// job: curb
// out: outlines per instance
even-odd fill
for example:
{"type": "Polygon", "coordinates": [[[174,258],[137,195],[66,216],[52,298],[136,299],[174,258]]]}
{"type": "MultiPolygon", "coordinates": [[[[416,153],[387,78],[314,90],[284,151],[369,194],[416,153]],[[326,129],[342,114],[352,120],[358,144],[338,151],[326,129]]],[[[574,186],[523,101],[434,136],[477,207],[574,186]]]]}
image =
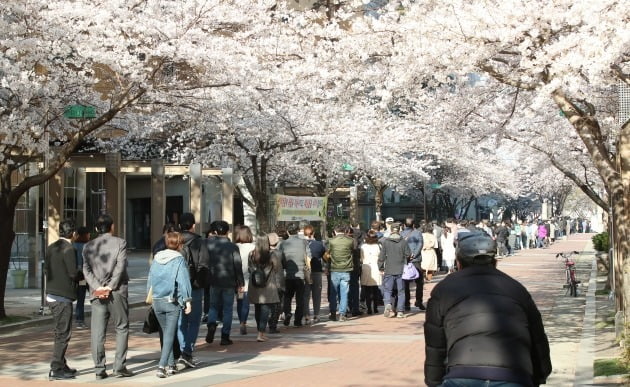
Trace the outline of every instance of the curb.
{"type": "MultiPolygon", "coordinates": [[[[20,329],[28,328],[33,327],[38,327],[50,324],[53,319],[52,315],[46,315],[44,316],[40,316],[24,321],[0,326],[0,335],[12,333],[20,329]]],[[[132,303],[129,304],[129,309],[132,309],[140,307],[147,306],[147,304],[143,301],[132,303]]],[[[91,316],[91,311],[85,311],[85,316],[91,316]]]]}

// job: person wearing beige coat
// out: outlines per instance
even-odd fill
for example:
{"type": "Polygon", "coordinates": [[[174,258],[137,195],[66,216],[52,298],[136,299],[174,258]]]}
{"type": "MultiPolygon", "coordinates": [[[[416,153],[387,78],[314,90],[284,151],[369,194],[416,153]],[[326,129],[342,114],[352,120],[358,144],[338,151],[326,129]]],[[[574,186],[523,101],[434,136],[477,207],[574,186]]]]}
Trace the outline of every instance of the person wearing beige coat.
{"type": "Polygon", "coordinates": [[[433,272],[437,270],[437,255],[435,249],[437,246],[437,241],[433,233],[433,226],[430,224],[426,224],[423,228],[423,237],[424,243],[422,248],[421,257],[422,255],[421,267],[424,273],[425,273],[425,277],[428,281],[432,281],[433,272]]]}
{"type": "Polygon", "coordinates": [[[377,304],[379,288],[382,284],[382,275],[380,272],[378,265],[378,261],[381,248],[378,242],[378,238],[376,232],[373,230],[368,230],[366,237],[365,242],[361,247],[361,260],[362,264],[361,281],[362,292],[365,296],[368,314],[378,313],[377,304]]]}

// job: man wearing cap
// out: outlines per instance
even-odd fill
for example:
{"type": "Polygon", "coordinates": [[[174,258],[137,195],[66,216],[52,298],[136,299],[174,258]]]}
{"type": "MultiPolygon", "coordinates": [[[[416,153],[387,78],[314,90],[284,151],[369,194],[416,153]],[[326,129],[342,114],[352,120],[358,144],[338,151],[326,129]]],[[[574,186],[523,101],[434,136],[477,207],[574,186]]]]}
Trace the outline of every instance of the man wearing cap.
{"type": "Polygon", "coordinates": [[[545,383],[547,377],[551,372],[551,364],[548,339],[545,333],[540,313],[527,290],[517,281],[496,268],[496,242],[483,231],[460,234],[456,259],[459,271],[448,276],[435,286],[427,305],[427,314],[424,328],[426,357],[424,366],[425,382],[428,386],[538,386],[545,383]]]}
{"type": "Polygon", "coordinates": [[[403,270],[405,265],[412,254],[407,241],[400,236],[400,223],[393,223],[391,226],[391,234],[387,237],[380,239],[381,246],[381,250],[378,261],[379,270],[384,274],[383,283],[383,294],[385,306],[384,316],[387,318],[394,317],[392,306],[392,291],[395,284],[398,294],[398,299],[396,308],[398,318],[404,318],[405,291],[402,276],[403,270]]]}
{"type": "Polygon", "coordinates": [[[388,238],[391,233],[391,229],[393,222],[394,224],[394,219],[391,217],[387,217],[385,220],[385,226],[386,228],[384,232],[383,233],[383,238],[388,238]]]}

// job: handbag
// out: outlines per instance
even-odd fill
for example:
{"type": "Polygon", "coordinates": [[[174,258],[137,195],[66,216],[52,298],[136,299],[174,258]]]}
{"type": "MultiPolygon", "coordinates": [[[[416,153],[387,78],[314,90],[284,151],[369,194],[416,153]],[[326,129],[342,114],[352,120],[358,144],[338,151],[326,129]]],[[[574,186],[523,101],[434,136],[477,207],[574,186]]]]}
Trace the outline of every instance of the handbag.
{"type": "Polygon", "coordinates": [[[149,290],[146,298],[145,301],[146,304],[151,305],[153,300],[153,294],[152,285],[149,290]]]}
{"type": "Polygon", "coordinates": [[[143,328],[142,327],[143,332],[149,334],[154,333],[159,331],[160,326],[152,306],[148,308],[147,314],[144,321],[143,328]]]}
{"type": "Polygon", "coordinates": [[[420,275],[417,269],[413,263],[409,262],[404,266],[402,275],[402,279],[405,280],[413,280],[418,279],[420,275]]]}
{"type": "Polygon", "coordinates": [[[311,260],[307,255],[305,258],[305,264],[303,270],[304,277],[305,283],[310,285],[314,282],[312,282],[311,260]]]}

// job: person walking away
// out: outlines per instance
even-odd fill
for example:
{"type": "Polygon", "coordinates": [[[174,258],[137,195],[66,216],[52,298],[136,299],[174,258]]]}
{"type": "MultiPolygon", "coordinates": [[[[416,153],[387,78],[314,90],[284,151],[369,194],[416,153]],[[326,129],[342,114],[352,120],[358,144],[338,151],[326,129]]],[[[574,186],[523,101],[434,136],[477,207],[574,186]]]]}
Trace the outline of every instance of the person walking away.
{"type": "Polygon", "coordinates": [[[199,331],[203,309],[204,288],[209,285],[209,256],[205,240],[199,235],[194,232],[196,222],[193,213],[183,213],[180,218],[180,222],[181,236],[183,240],[182,255],[186,263],[188,270],[191,289],[191,299],[192,311],[188,313],[179,313],[178,326],[176,330],[179,348],[180,357],[179,361],[187,368],[195,368],[195,362],[193,355],[194,350],[199,331]]]}
{"type": "Polygon", "coordinates": [[[382,277],[379,270],[378,263],[381,248],[378,242],[378,236],[375,230],[370,229],[367,233],[365,243],[360,247],[361,255],[361,292],[365,294],[365,298],[367,309],[367,315],[378,314],[378,297],[379,289],[382,284],[382,277]]]}
{"type": "Polygon", "coordinates": [[[499,258],[507,256],[508,252],[507,246],[507,242],[509,234],[509,231],[504,221],[502,221],[497,228],[495,233],[496,237],[496,241],[498,250],[497,253],[499,258]]]}
{"type": "Polygon", "coordinates": [[[288,327],[292,316],[291,309],[291,305],[294,295],[296,304],[294,322],[294,327],[301,327],[304,314],[304,288],[305,284],[304,273],[304,267],[308,258],[310,261],[310,251],[308,248],[307,241],[298,235],[299,227],[297,223],[290,223],[287,227],[287,231],[289,235],[288,239],[282,242],[278,249],[280,255],[285,273],[285,281],[286,291],[284,297],[284,308],[283,306],[284,317],[283,324],[288,327]]]}
{"type": "Polygon", "coordinates": [[[244,280],[244,284],[243,291],[237,295],[237,314],[240,324],[240,335],[247,335],[247,318],[248,320],[250,306],[248,294],[249,284],[249,277],[250,271],[248,270],[249,254],[254,250],[255,246],[253,235],[250,227],[242,225],[238,230],[235,237],[235,242],[239,249],[242,265],[244,280]]]}
{"type": "Polygon", "coordinates": [[[224,221],[217,221],[215,225],[217,237],[206,240],[210,261],[210,305],[208,317],[206,343],[213,343],[219,312],[219,308],[221,304],[223,313],[220,345],[230,345],[234,342],[230,339],[235,293],[243,290],[244,282],[240,252],[237,245],[228,239],[229,225],[224,221]]]}
{"type": "Polygon", "coordinates": [[[182,308],[185,314],[190,314],[193,308],[191,301],[192,297],[191,279],[189,275],[188,264],[180,251],[184,243],[184,237],[178,232],[169,232],[165,237],[165,249],[156,253],[150,268],[147,284],[147,292],[152,291],[153,297],[153,308],[160,326],[164,334],[164,341],[162,347],[161,354],[156,375],[159,378],[164,378],[177,372],[173,350],[174,338],[178,329],[178,322],[182,308]]]}
{"type": "Polygon", "coordinates": [[[538,386],[545,383],[552,369],[548,342],[540,313],[527,290],[517,281],[496,268],[496,242],[482,232],[460,236],[456,254],[457,272],[448,276],[435,286],[428,301],[426,320],[424,325],[425,351],[424,375],[426,385],[447,387],[462,386],[538,386]]]}
{"type": "Polygon", "coordinates": [[[353,265],[353,269],[350,273],[349,289],[348,294],[348,305],[349,313],[351,312],[353,317],[357,317],[362,315],[360,308],[360,276],[361,272],[360,255],[360,247],[363,243],[363,233],[358,229],[350,226],[346,228],[346,232],[349,237],[353,239],[353,247],[352,251],[353,265]]]}
{"type": "Polygon", "coordinates": [[[402,275],[404,267],[411,255],[411,251],[408,244],[400,235],[400,223],[394,223],[391,227],[391,233],[389,237],[385,237],[381,239],[381,249],[378,262],[379,270],[383,275],[383,292],[385,305],[384,316],[387,318],[395,316],[392,310],[392,289],[396,286],[398,293],[398,299],[396,307],[398,318],[404,318],[403,312],[405,301],[405,295],[402,275]]]}
{"type": "Polygon", "coordinates": [[[304,228],[304,233],[311,256],[311,274],[312,284],[305,284],[305,290],[304,294],[305,298],[304,305],[305,315],[306,313],[305,322],[319,323],[320,319],[321,300],[323,280],[323,256],[326,251],[324,244],[319,240],[315,239],[315,233],[312,225],[306,225],[304,228]],[[312,296],[313,308],[313,317],[311,321],[310,317],[310,302],[312,296]]]}
{"type": "MultiPolygon", "coordinates": [[[[410,259],[420,274],[422,273],[421,262],[422,258],[421,254],[424,243],[422,233],[418,230],[416,221],[412,218],[406,218],[404,228],[400,234],[407,242],[411,251],[411,255],[410,259]]],[[[426,309],[423,303],[423,297],[424,275],[420,275],[416,280],[403,280],[405,287],[405,311],[411,311],[411,295],[410,286],[413,281],[415,284],[415,299],[414,306],[418,307],[421,311],[426,309]]]]}
{"type": "Polygon", "coordinates": [[[76,251],[76,259],[77,271],[80,272],[80,277],[77,288],[77,298],[75,322],[75,327],[78,329],[85,329],[88,327],[85,323],[85,301],[87,290],[87,283],[83,277],[82,273],[83,263],[83,248],[90,238],[90,233],[88,228],[82,226],[77,229],[76,236],[74,240],[73,245],[76,251]]]}
{"type": "Polygon", "coordinates": [[[254,284],[251,275],[249,277],[249,293],[248,291],[249,302],[254,304],[255,314],[255,319],[258,333],[257,338],[258,343],[267,341],[265,333],[273,307],[280,301],[278,293],[276,274],[282,270],[280,261],[276,259],[272,259],[272,251],[269,242],[268,235],[260,233],[256,238],[255,248],[248,256],[248,269],[251,274],[255,270],[260,270],[263,274],[265,281],[261,284],[254,284]]]}
{"type": "Polygon", "coordinates": [[[353,269],[353,256],[354,242],[352,238],[347,235],[345,225],[339,225],[334,229],[335,237],[329,240],[329,249],[330,257],[329,268],[331,285],[329,289],[329,295],[330,321],[339,321],[343,322],[347,320],[348,299],[349,289],[350,274],[353,269]],[[337,318],[337,309],[340,315],[337,318]]]}
{"type": "Polygon", "coordinates": [[[72,302],[77,298],[77,282],[80,278],[76,262],[76,252],[71,241],[75,232],[75,226],[74,221],[67,219],[60,222],[59,229],[60,238],[47,247],[44,270],[46,281],[46,299],[52,314],[54,324],[53,347],[53,352],[48,376],[49,380],[62,380],[75,378],[77,370],[69,367],[65,356],[71,336],[73,307],[72,302]]]}
{"type": "Polygon", "coordinates": [[[543,248],[545,247],[544,242],[548,235],[547,233],[547,229],[542,221],[541,220],[538,224],[537,235],[537,248],[543,248]]]}
{"type": "Polygon", "coordinates": [[[284,271],[282,267],[282,262],[281,257],[277,249],[281,241],[281,239],[277,233],[269,233],[267,236],[269,241],[271,258],[270,258],[274,266],[278,268],[274,277],[269,280],[274,279],[278,295],[278,301],[271,304],[271,311],[268,323],[269,331],[270,334],[276,334],[280,333],[277,327],[282,308],[282,302],[284,293],[285,285],[284,271]]]}
{"type": "Polygon", "coordinates": [[[447,266],[449,274],[453,272],[455,263],[455,255],[456,251],[454,243],[454,235],[448,227],[444,227],[443,232],[441,237],[442,241],[441,243],[443,251],[443,263],[447,266]]]}
{"type": "MultiPolygon", "coordinates": [[[[427,281],[431,281],[434,273],[437,269],[437,256],[435,250],[436,245],[437,247],[437,242],[433,233],[433,226],[430,224],[425,224],[422,230],[423,244],[421,252],[421,268],[424,275],[427,281]]],[[[462,235],[466,233],[464,232],[462,235]]]]}
{"type": "MultiPolygon", "coordinates": [[[[153,245],[152,250],[151,257],[149,262],[149,266],[151,265],[156,254],[161,251],[167,249],[166,244],[166,237],[169,232],[179,232],[179,227],[172,222],[169,222],[163,226],[163,236],[153,245]]],[[[173,354],[176,362],[180,361],[181,355],[181,351],[178,336],[178,330],[176,330],[174,334],[173,343],[173,354]]],[[[164,343],[164,334],[161,326],[158,323],[158,331],[160,343],[160,350],[162,350],[164,343]]]]}
{"type": "Polygon", "coordinates": [[[83,274],[92,293],[90,297],[91,311],[91,349],[95,367],[96,379],[103,379],[109,376],[106,371],[105,346],[105,337],[110,316],[113,318],[116,332],[116,347],[113,368],[113,375],[117,377],[129,377],[135,375],[126,366],[129,330],[128,283],[126,244],[124,239],[114,236],[115,229],[113,218],[107,214],[101,214],[96,221],[96,230],[99,235],[84,246],[83,253],[84,262],[83,269],[83,274]],[[101,292],[100,296],[94,292],[101,292]]]}

